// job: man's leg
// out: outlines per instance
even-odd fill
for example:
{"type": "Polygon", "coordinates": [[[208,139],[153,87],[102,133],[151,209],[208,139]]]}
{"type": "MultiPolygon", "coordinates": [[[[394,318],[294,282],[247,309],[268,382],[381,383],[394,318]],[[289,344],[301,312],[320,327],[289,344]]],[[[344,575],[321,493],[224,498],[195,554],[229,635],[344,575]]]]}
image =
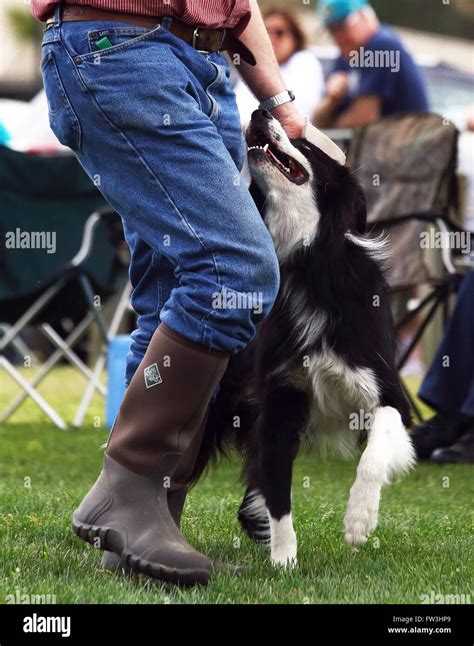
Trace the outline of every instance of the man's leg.
{"type": "MultiPolygon", "coordinates": [[[[126,383],[130,383],[131,379],[144,355],[156,327],[156,313],[160,312],[174,288],[179,287],[179,282],[175,275],[173,266],[164,255],[153,252],[143,240],[125,224],[125,235],[131,251],[132,257],[131,265],[133,269],[130,276],[133,288],[132,297],[132,306],[138,317],[138,328],[132,335],[131,350],[127,358],[126,383]],[[147,280],[143,277],[150,273],[152,277],[147,280]]],[[[245,181],[240,176],[246,153],[246,145],[241,126],[235,94],[229,83],[229,65],[224,57],[216,53],[208,56],[209,60],[221,68],[219,82],[215,82],[206,91],[219,107],[219,117],[215,123],[217,129],[230,156],[236,167],[235,182],[245,181]]]]}
{"type": "Polygon", "coordinates": [[[418,455],[422,460],[431,457],[434,450],[452,445],[465,433],[474,427],[474,271],[470,271],[464,278],[460,288],[453,313],[448,323],[441,343],[419,391],[420,398],[436,411],[437,415],[415,428],[412,437],[418,455]]]}
{"type": "Polygon", "coordinates": [[[82,124],[82,149],[77,156],[90,176],[98,179],[101,191],[119,212],[127,225],[155,252],[166,257],[171,263],[179,284],[161,310],[160,320],[191,340],[216,350],[234,352],[243,349],[254,336],[256,323],[261,317],[251,310],[232,307],[216,308],[215,304],[223,290],[236,297],[242,293],[255,292],[261,297],[261,315],[267,314],[272,307],[278,286],[278,266],[271,238],[246,188],[242,183],[217,126],[208,115],[215,109],[205,90],[215,82],[216,68],[210,61],[165,30],[137,46],[114,51],[96,64],[95,53],[83,56],[83,38],[77,32],[79,23],[67,23],[62,26],[64,39],[71,58],[64,62],[63,82],[82,124]]]}
{"type": "Polygon", "coordinates": [[[456,302],[455,308],[444,333],[442,341],[420,388],[419,395],[426,403],[436,410],[448,414],[457,413],[463,410],[464,403],[470,396],[470,389],[474,373],[474,271],[470,271],[463,279],[456,302]]]}
{"type": "MultiPolygon", "coordinates": [[[[133,286],[132,301],[133,308],[138,315],[138,328],[132,335],[131,350],[127,358],[126,381],[128,386],[143,357],[156,327],[156,312],[160,312],[171,293],[179,284],[171,264],[164,255],[156,254],[132,231],[125,224],[125,233],[132,255],[132,266],[131,281],[133,286]],[[154,279],[146,281],[142,278],[151,271],[154,279]],[[157,303],[149,307],[154,298],[157,303]]],[[[230,86],[227,70],[229,65],[220,54],[213,54],[208,57],[222,69],[218,83],[214,82],[211,89],[207,88],[207,93],[219,107],[220,116],[215,124],[226,148],[236,167],[235,181],[241,181],[240,174],[246,152],[246,146],[242,130],[234,92],[230,86]]],[[[170,512],[175,524],[180,527],[181,516],[188,490],[188,482],[198,455],[205,423],[179,462],[173,476],[173,481],[167,493],[167,499],[170,512]]],[[[130,573],[130,569],[115,553],[106,551],[102,559],[102,567],[117,572],[130,573]]],[[[219,389],[219,385],[211,398],[216,399],[219,389]]]]}
{"type": "MultiPolygon", "coordinates": [[[[51,39],[44,54],[54,56],[54,68],[49,65],[45,80],[48,96],[53,96],[52,125],[61,136],[73,112],[81,133],[70,138],[81,163],[130,228],[155,254],[164,255],[172,266],[178,283],[159,314],[161,325],[154,334],[142,362],[131,380],[109,441],[103,472],[73,517],[75,529],[85,539],[126,559],[136,570],[158,578],[191,583],[209,579],[210,562],[195,552],[185,541],[173,523],[166,504],[166,488],[180,459],[192,442],[206,414],[208,402],[225,369],[228,353],[243,349],[254,335],[256,322],[269,312],[278,291],[278,266],[271,239],[245,187],[236,180],[236,169],[214,122],[220,116],[206,90],[216,81],[216,68],[209,61],[164,30],[155,30],[135,43],[124,42],[100,55],[91,50],[91,29],[101,26],[82,23],[62,24],[62,45],[51,39]],[[258,314],[250,307],[221,307],[223,290],[236,297],[251,291],[260,297],[258,314]]],[[[123,38],[125,29],[114,26],[108,32],[109,39],[123,38]]],[[[143,281],[153,283],[153,272],[144,272],[143,281]]]]}

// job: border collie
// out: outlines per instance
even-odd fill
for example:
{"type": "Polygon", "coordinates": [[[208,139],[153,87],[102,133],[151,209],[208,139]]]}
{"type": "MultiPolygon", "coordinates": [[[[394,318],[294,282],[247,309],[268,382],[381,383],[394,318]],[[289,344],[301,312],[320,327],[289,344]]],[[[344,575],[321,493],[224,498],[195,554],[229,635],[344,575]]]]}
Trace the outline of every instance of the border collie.
{"type": "Polygon", "coordinates": [[[303,439],[312,438],[321,447],[349,457],[366,441],[350,496],[344,522],[345,540],[354,547],[367,541],[370,532],[376,527],[382,486],[414,466],[414,453],[406,428],[410,423],[410,412],[395,365],[395,339],[384,274],[385,240],[365,236],[366,208],[364,193],[348,169],[304,138],[290,141],[279,123],[267,111],[255,112],[247,135],[249,168],[253,179],[250,189],[274,241],[281,268],[281,288],[271,315],[258,326],[256,338],[246,350],[233,357],[211,410],[193,479],[197,478],[217,449],[223,450],[230,439],[244,456],[243,476],[247,489],[238,514],[241,525],[254,540],[270,542],[272,563],[287,566],[297,563],[297,541],[292,522],[291,489],[293,463],[303,439]]]}

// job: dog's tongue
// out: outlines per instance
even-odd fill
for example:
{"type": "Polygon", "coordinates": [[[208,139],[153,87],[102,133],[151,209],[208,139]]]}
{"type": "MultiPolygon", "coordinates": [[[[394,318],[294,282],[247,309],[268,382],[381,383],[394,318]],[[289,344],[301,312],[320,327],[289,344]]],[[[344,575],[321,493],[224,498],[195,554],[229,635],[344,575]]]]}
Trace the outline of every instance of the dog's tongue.
{"type": "Polygon", "coordinates": [[[328,136],[311,124],[307,118],[302,133],[302,137],[340,164],[344,166],[346,162],[346,156],[342,150],[328,136]]]}

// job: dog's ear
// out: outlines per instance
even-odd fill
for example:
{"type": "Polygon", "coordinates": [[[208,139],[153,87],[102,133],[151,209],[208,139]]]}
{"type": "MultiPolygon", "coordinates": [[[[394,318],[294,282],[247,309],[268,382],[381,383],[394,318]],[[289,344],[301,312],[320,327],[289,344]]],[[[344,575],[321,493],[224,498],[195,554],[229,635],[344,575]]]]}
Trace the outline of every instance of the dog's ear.
{"type": "Polygon", "coordinates": [[[367,207],[365,195],[359,184],[352,178],[346,176],[340,184],[335,184],[334,190],[326,196],[326,202],[330,212],[333,212],[335,219],[332,223],[337,222],[341,232],[351,231],[353,234],[362,235],[366,232],[367,216],[367,207]]]}

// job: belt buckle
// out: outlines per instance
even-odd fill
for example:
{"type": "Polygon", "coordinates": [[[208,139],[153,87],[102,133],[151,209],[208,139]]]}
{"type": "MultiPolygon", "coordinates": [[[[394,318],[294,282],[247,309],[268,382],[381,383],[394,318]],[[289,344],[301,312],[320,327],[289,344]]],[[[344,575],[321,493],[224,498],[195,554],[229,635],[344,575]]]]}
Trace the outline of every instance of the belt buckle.
{"type": "Polygon", "coordinates": [[[196,48],[196,43],[197,39],[199,36],[199,31],[200,27],[196,27],[193,32],[192,46],[195,50],[196,48]]]}
{"type": "MultiPolygon", "coordinates": [[[[199,33],[199,32],[201,28],[199,26],[194,29],[193,33],[192,44],[193,49],[197,49],[196,44],[200,34],[199,33]]],[[[228,30],[224,29],[222,31],[222,36],[221,41],[218,48],[214,51],[218,52],[221,51],[224,41],[226,37],[227,31],[228,30]]],[[[199,51],[205,51],[203,50],[197,50],[199,51]]]]}
{"type": "Polygon", "coordinates": [[[225,39],[227,34],[227,30],[225,29],[223,29],[222,32],[222,38],[219,47],[217,51],[220,52],[222,49],[224,42],[225,39]]]}

